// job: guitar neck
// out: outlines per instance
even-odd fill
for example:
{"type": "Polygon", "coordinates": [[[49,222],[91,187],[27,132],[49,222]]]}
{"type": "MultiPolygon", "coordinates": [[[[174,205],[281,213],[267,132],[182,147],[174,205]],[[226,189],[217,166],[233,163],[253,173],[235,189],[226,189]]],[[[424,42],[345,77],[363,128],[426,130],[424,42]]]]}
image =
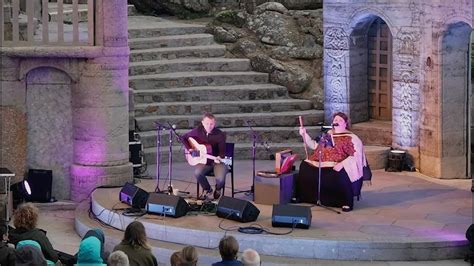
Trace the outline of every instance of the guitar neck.
{"type": "Polygon", "coordinates": [[[201,154],[201,156],[207,158],[207,159],[216,160],[216,159],[220,161],[221,161],[221,159],[215,156],[207,154],[201,154]]]}

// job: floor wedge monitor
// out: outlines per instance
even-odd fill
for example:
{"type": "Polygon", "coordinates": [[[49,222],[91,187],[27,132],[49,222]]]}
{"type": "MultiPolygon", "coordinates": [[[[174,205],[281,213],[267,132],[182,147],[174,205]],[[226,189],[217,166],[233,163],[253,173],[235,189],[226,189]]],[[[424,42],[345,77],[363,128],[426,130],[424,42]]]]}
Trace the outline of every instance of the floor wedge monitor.
{"type": "Polygon", "coordinates": [[[312,214],[310,206],[286,205],[273,205],[272,218],[272,227],[293,227],[307,229],[310,227],[312,219],[312,214]]]}
{"type": "Polygon", "coordinates": [[[119,200],[135,208],[145,208],[145,205],[147,201],[149,194],[149,193],[131,183],[127,182],[122,188],[119,195],[119,200]]]}
{"type": "Polygon", "coordinates": [[[249,222],[254,221],[257,219],[260,212],[259,209],[250,202],[249,201],[237,199],[230,197],[223,196],[219,201],[217,208],[216,215],[219,217],[233,220],[241,222],[249,222]]]}
{"type": "Polygon", "coordinates": [[[183,198],[178,196],[159,193],[150,193],[148,200],[146,204],[146,208],[147,212],[152,213],[159,214],[177,218],[186,215],[189,209],[189,205],[183,198]]]}

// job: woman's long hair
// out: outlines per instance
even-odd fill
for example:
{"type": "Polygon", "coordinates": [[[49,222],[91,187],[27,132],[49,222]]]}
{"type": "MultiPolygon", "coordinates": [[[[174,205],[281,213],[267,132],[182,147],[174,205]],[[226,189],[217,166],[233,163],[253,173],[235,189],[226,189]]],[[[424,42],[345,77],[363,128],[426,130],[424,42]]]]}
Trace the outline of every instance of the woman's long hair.
{"type": "Polygon", "coordinates": [[[145,229],[142,223],[138,221],[134,221],[128,225],[125,231],[124,236],[122,243],[132,246],[133,248],[137,248],[142,247],[147,249],[151,249],[150,248],[147,242],[147,238],[146,234],[145,229]]]}

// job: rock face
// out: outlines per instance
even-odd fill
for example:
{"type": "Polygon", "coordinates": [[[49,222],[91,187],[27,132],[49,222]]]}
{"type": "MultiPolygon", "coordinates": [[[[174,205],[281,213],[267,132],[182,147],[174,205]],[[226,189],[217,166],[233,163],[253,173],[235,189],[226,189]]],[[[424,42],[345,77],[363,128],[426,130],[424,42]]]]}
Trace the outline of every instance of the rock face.
{"type": "Polygon", "coordinates": [[[322,0],[239,0],[158,0],[128,0],[129,3],[135,5],[136,8],[140,13],[153,15],[164,14],[174,15],[183,18],[201,16],[205,16],[210,13],[214,14],[220,11],[242,8],[246,10],[250,13],[254,13],[256,6],[269,2],[276,2],[288,9],[295,10],[299,10],[318,9],[322,8],[322,0]]]}
{"type": "Polygon", "coordinates": [[[239,57],[246,57],[251,60],[253,71],[269,73],[271,82],[287,87],[290,94],[293,98],[308,99],[312,101],[316,109],[323,109],[323,85],[322,74],[323,36],[322,9],[304,11],[288,10],[283,4],[275,2],[266,2],[256,7],[253,15],[243,11],[228,10],[218,13],[215,18],[208,26],[208,32],[215,36],[215,40],[225,44],[230,56],[239,57]]]}

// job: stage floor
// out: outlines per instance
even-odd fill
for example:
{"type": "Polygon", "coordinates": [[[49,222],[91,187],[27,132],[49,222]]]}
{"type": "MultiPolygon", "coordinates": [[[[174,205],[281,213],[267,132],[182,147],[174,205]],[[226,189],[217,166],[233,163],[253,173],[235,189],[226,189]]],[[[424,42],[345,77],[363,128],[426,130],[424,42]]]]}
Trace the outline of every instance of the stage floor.
{"type": "MultiPolygon", "coordinates": [[[[472,205],[471,180],[441,180],[429,178],[415,172],[391,173],[375,169],[371,186],[364,185],[361,200],[355,202],[353,211],[339,214],[317,206],[312,207],[312,223],[310,229],[296,229],[288,235],[250,235],[237,232],[237,228],[256,224],[276,233],[288,232],[288,228],[271,228],[272,205],[254,204],[261,211],[256,222],[243,223],[222,219],[212,214],[191,212],[185,217],[173,218],[147,214],[141,217],[126,217],[118,209],[129,207],[118,201],[120,188],[110,189],[97,189],[92,195],[92,210],[104,222],[120,229],[125,228],[128,223],[137,219],[145,224],[149,238],[166,243],[172,243],[182,245],[190,244],[205,249],[215,249],[220,238],[226,233],[234,235],[239,241],[241,250],[249,247],[255,249],[264,255],[300,259],[381,260],[433,260],[462,258],[467,250],[466,230],[472,222],[472,205]]],[[[185,163],[174,163],[172,185],[181,191],[188,191],[193,197],[196,193],[196,184],[192,177],[192,168],[185,163]]],[[[236,189],[249,189],[252,183],[252,161],[236,161],[235,168],[236,189]]],[[[140,178],[136,185],[148,191],[153,191],[157,184],[156,179],[140,178]]],[[[161,166],[159,187],[164,190],[168,185],[168,168],[161,166]]],[[[256,170],[269,170],[273,168],[272,161],[256,161],[256,170]]],[[[82,235],[89,226],[76,218],[76,230],[82,235]]],[[[157,255],[168,257],[173,251],[162,247],[156,250],[157,255]]],[[[251,200],[250,195],[238,194],[237,198],[251,200]]],[[[156,175],[156,168],[151,167],[147,172],[151,175],[156,175]]],[[[213,261],[215,254],[209,254],[209,261],[213,261]]],[[[229,175],[226,186],[231,187],[229,175]]],[[[226,196],[230,193],[230,188],[226,192],[226,196]]]]}

